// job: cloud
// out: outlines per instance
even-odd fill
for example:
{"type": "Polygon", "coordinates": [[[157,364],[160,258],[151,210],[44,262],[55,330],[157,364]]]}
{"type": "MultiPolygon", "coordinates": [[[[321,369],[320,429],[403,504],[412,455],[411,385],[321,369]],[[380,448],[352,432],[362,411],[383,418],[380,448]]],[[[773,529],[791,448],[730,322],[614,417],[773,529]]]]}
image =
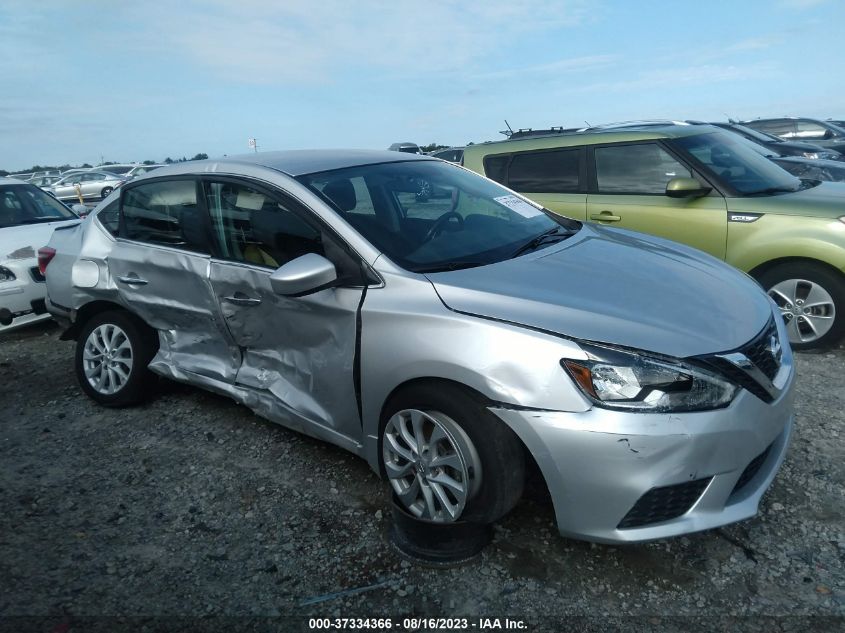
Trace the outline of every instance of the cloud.
{"type": "Polygon", "coordinates": [[[728,46],[723,50],[727,53],[742,52],[768,49],[782,41],[781,37],[774,35],[762,36],[745,39],[728,46]]]}
{"type": "Polygon", "coordinates": [[[367,67],[377,70],[400,71],[412,79],[421,74],[457,70],[482,59],[511,38],[578,25],[594,18],[595,10],[587,0],[490,0],[484,4],[435,1],[429,3],[328,0],[316,4],[308,0],[287,0],[283,3],[270,3],[259,0],[203,0],[176,4],[140,3],[121,4],[113,9],[125,13],[127,27],[113,36],[125,46],[173,53],[174,58],[185,55],[210,73],[247,83],[274,84],[290,80],[312,83],[327,83],[353,69],[367,67]]]}
{"type": "Polygon", "coordinates": [[[827,3],[829,0],[780,0],[779,5],[784,8],[790,9],[803,10],[808,9],[827,3]]]}
{"type": "Polygon", "coordinates": [[[531,76],[544,76],[578,72],[590,71],[611,66],[619,60],[619,55],[594,55],[562,59],[552,62],[477,74],[472,75],[472,79],[484,80],[493,79],[525,78],[531,76]]]}
{"type": "Polygon", "coordinates": [[[711,84],[740,81],[770,77],[777,74],[776,67],[769,63],[758,64],[741,66],[727,65],[694,65],[683,67],[676,67],[644,72],[633,78],[617,81],[607,81],[571,87],[570,93],[598,93],[641,92],[649,90],[658,90],[665,91],[667,100],[671,99],[672,90],[694,86],[698,88],[711,84]]]}

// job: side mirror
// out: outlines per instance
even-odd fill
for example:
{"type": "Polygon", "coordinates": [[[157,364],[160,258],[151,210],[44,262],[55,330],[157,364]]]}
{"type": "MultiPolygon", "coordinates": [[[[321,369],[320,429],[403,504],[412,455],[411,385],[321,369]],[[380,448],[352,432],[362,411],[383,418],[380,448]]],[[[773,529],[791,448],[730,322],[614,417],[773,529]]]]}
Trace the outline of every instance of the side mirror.
{"type": "Polygon", "coordinates": [[[679,177],[671,179],[667,184],[666,189],[666,195],[673,198],[687,198],[702,197],[708,194],[713,188],[701,184],[697,179],[686,177],[679,177]]]}
{"type": "Polygon", "coordinates": [[[822,137],[824,140],[828,140],[835,137],[835,133],[831,130],[830,129],[826,129],[822,137]]]}
{"type": "Polygon", "coordinates": [[[71,206],[72,211],[73,211],[82,218],[86,217],[89,214],[90,210],[86,205],[77,203],[71,206]]]}
{"type": "Polygon", "coordinates": [[[295,297],[313,293],[328,287],[337,280],[337,273],[335,267],[329,260],[315,253],[310,253],[299,257],[283,265],[271,274],[270,283],[273,290],[276,294],[295,297]]]}

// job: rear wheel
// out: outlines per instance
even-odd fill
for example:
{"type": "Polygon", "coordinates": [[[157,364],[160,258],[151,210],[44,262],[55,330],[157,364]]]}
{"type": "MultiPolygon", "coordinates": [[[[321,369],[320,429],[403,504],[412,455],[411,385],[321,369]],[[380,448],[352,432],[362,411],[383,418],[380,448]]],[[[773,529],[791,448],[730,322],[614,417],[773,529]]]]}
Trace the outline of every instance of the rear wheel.
{"type": "Polygon", "coordinates": [[[104,199],[113,191],[113,187],[104,187],[101,192],[101,198],[104,199]]]}
{"type": "Polygon", "coordinates": [[[521,496],[524,484],[525,460],[522,445],[511,429],[484,407],[476,396],[454,385],[432,384],[407,389],[390,399],[382,423],[382,456],[385,473],[400,504],[417,518],[446,523],[459,520],[490,523],[500,518],[513,508],[521,496]]]}
{"type": "Polygon", "coordinates": [[[845,277],[821,265],[807,262],[793,264],[782,264],[767,271],[759,277],[759,281],[779,307],[787,327],[792,347],[799,350],[831,347],[845,335],[845,277]]]}
{"type": "Polygon", "coordinates": [[[120,311],[109,311],[95,315],[81,330],[76,349],[75,368],[79,383],[87,395],[102,405],[116,407],[128,406],[139,403],[147,397],[154,377],[147,367],[158,348],[158,341],[154,331],[128,313],[120,311]]]}

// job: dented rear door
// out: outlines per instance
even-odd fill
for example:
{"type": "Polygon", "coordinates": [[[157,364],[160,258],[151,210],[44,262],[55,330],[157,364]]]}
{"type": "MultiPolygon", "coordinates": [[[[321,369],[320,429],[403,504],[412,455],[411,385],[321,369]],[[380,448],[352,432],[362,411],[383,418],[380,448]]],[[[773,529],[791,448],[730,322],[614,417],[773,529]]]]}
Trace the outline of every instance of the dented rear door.
{"type": "Polygon", "coordinates": [[[209,282],[210,245],[206,212],[197,204],[197,179],[182,177],[152,181],[123,191],[118,241],[106,260],[112,285],[121,303],[159,332],[160,350],[149,366],[159,373],[187,380],[194,374],[229,383],[233,382],[240,363],[239,350],[230,340],[209,282]]]}

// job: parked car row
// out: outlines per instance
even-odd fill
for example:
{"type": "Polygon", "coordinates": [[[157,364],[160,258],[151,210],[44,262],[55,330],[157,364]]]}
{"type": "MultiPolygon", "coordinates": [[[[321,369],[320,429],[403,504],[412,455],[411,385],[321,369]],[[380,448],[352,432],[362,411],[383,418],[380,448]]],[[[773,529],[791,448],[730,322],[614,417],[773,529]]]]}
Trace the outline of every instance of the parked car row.
{"type": "Polygon", "coordinates": [[[19,180],[25,181],[40,187],[60,200],[77,200],[79,195],[76,190],[79,185],[83,200],[99,200],[108,195],[111,191],[130,179],[164,166],[160,164],[147,165],[134,163],[120,164],[111,163],[102,165],[92,168],[72,168],[63,172],[53,171],[36,172],[29,174],[16,174],[9,177],[19,180]]]}

